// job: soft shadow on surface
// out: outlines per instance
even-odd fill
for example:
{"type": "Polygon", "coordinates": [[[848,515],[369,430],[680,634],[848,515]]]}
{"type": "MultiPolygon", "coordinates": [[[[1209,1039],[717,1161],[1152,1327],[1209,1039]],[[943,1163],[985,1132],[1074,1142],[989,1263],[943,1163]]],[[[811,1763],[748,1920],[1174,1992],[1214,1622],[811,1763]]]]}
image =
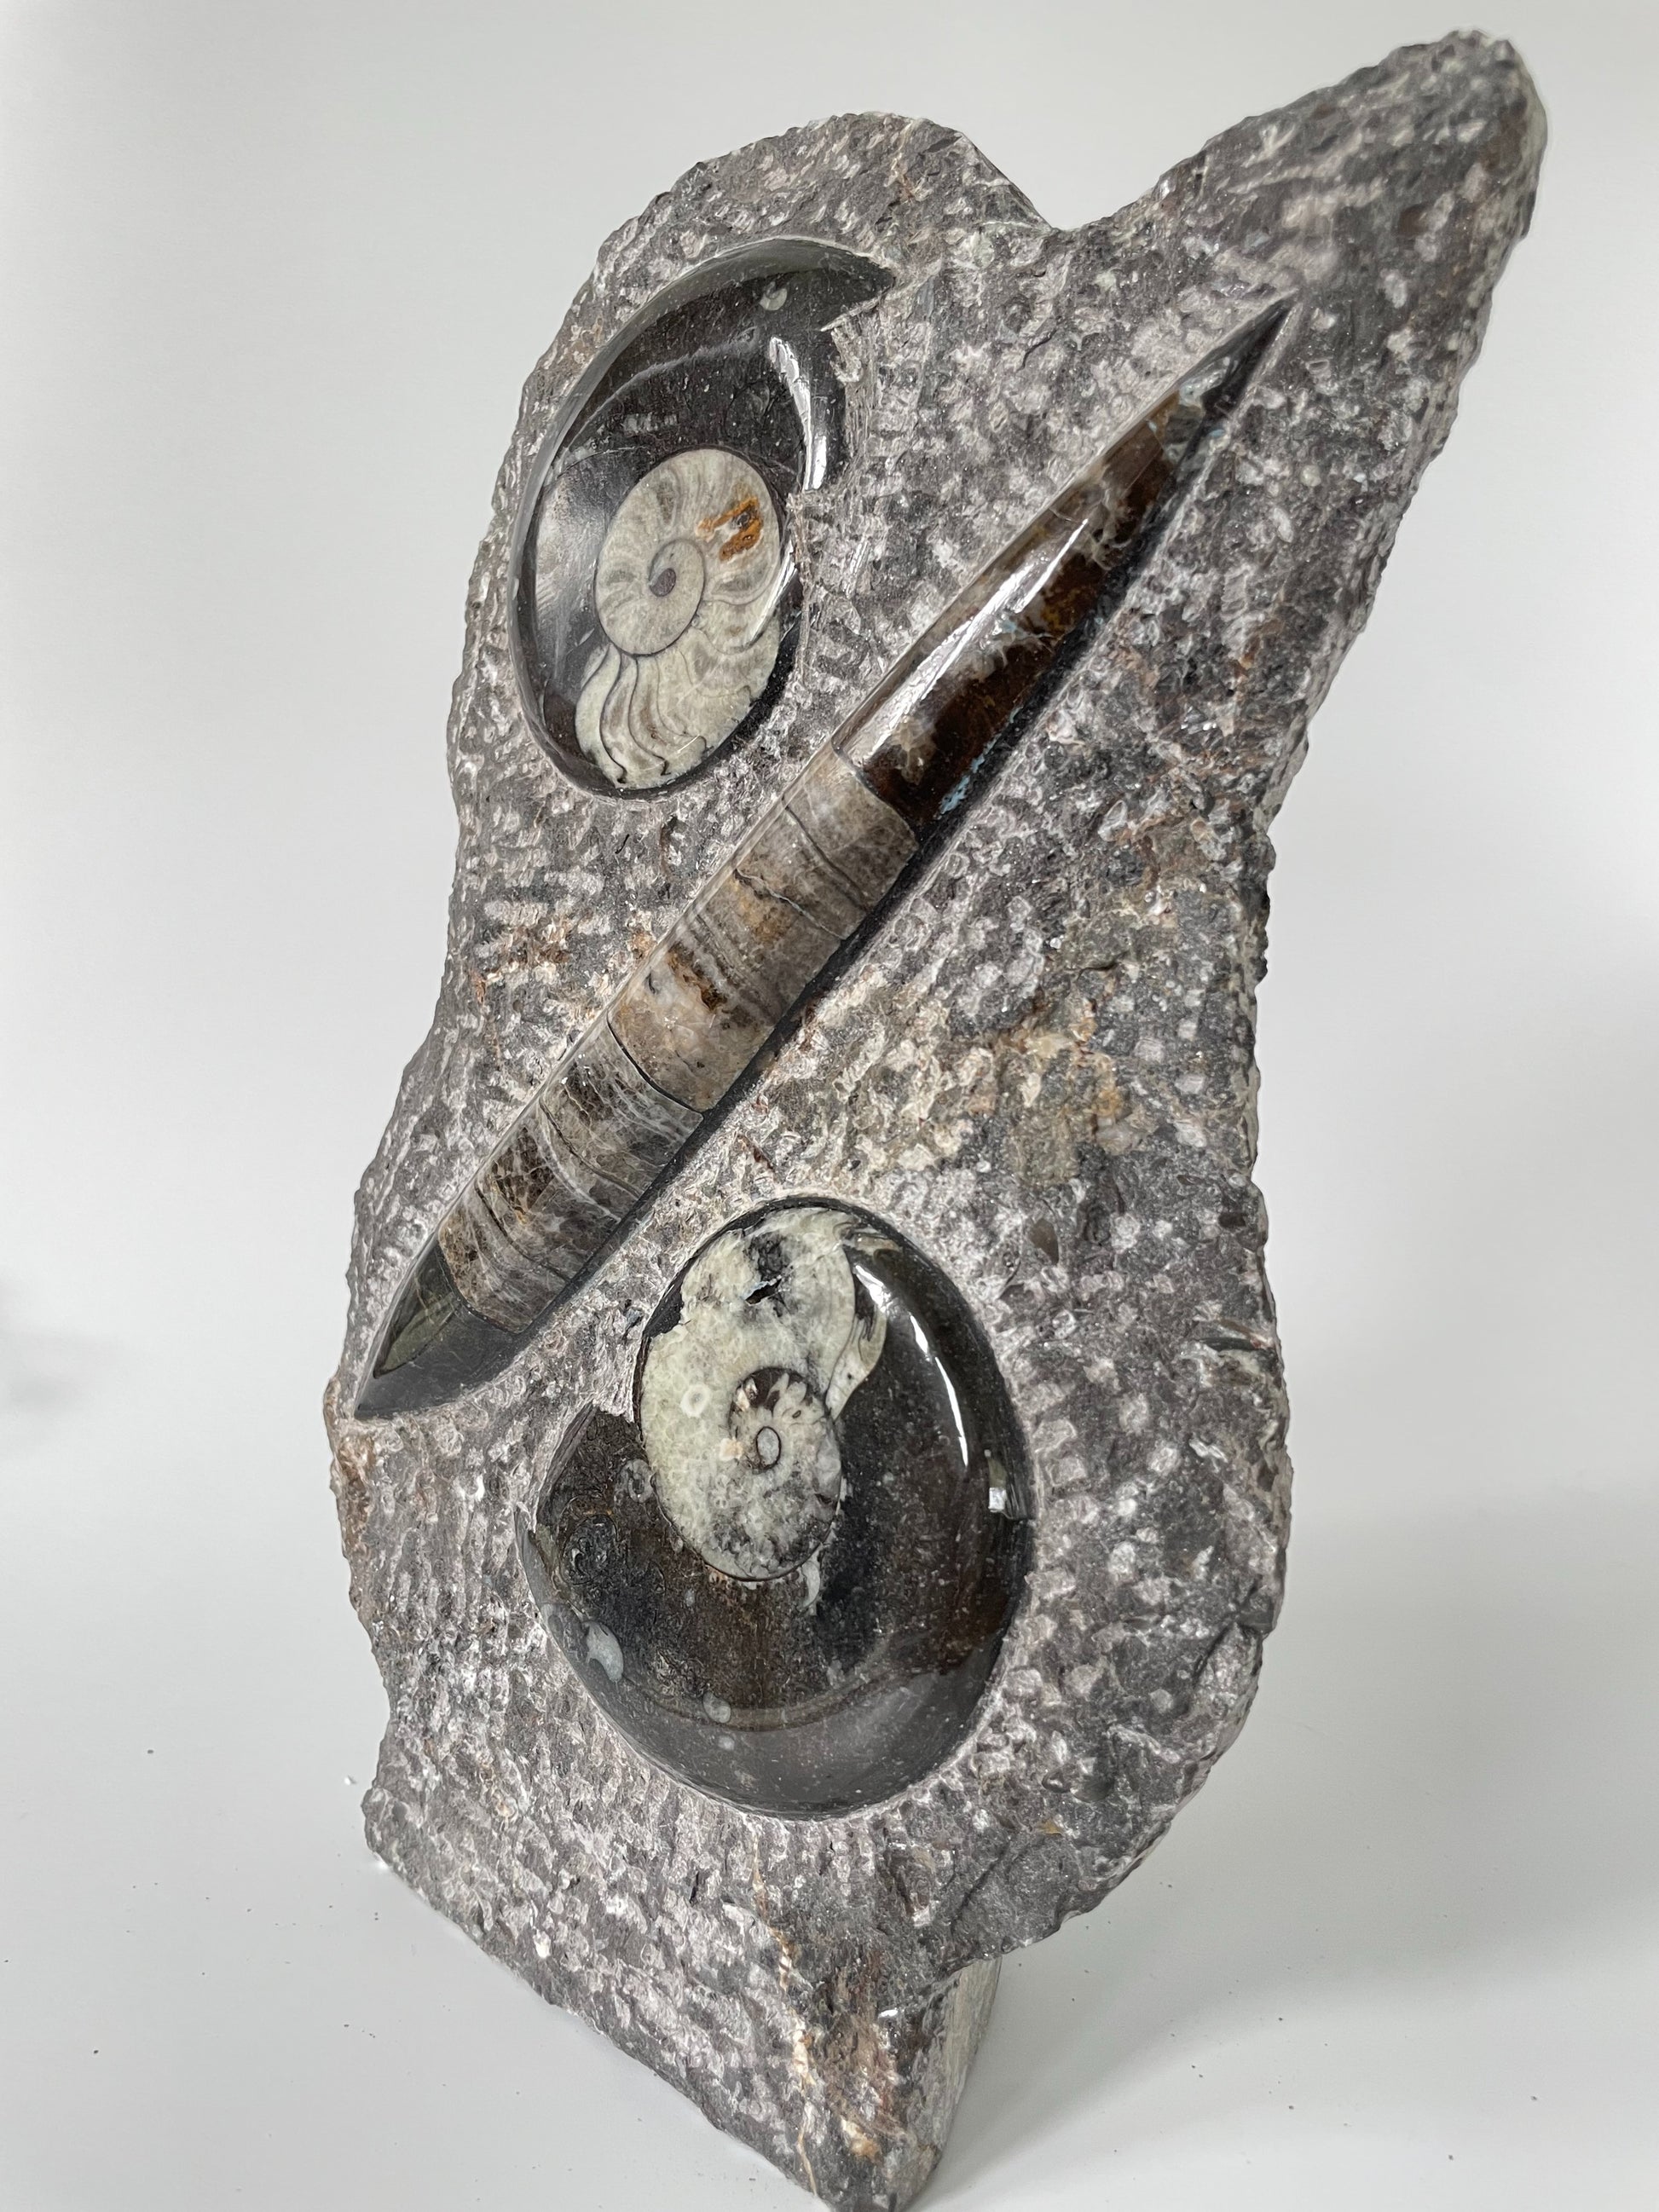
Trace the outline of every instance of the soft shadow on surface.
{"type": "Polygon", "coordinates": [[[978,2186],[1022,2145],[1107,2094],[1112,2079],[1194,2024],[1449,1971],[1587,1935],[1659,1891],[1651,1839],[1659,1802],[1650,1745],[1659,1677],[1649,1595],[1659,1553],[1659,1498],[1634,1486],[1455,1518],[1425,1513],[1421,1524],[1350,1522],[1299,1534],[1288,1615],[1269,1645],[1262,1691],[1245,1734],[1159,1850],[1098,1912],[1006,1962],[994,2021],[930,2201],[978,2186]]]}
{"type": "Polygon", "coordinates": [[[88,1341],[32,1328],[24,1302],[12,1288],[0,1285],[0,1452],[9,1455],[36,1443],[89,1394],[100,1348],[88,1341]]]}

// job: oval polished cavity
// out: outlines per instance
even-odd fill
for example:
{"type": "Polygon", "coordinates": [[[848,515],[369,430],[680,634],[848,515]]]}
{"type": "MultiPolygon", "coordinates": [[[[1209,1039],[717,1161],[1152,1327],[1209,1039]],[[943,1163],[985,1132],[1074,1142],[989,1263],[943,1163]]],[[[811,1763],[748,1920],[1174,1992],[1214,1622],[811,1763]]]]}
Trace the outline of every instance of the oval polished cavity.
{"type": "Polygon", "coordinates": [[[847,411],[835,324],[885,290],[890,277],[871,261],[815,241],[781,239],[715,259],[665,289],[627,325],[574,389],[542,448],[515,538],[514,655],[523,707],[538,741],[576,781],[612,793],[650,793],[684,779],[734,735],[757,724],[778,696],[792,660],[800,600],[787,527],[790,496],[825,482],[845,458],[847,411]]]}
{"type": "Polygon", "coordinates": [[[639,1357],[633,1421],[591,1409],[563,1438],[521,1546],[526,1575],[544,1619],[591,1694],[635,1744],[677,1776],[741,1804],[781,1814],[833,1814],[887,1797],[935,1767],[963,1736],[988,1678],[1023,1583],[1029,1540],[1029,1490],[1017,1425],[993,1357],[963,1297],[934,1266],[889,1228],[850,1208],[809,1201],[775,1205],[724,1230],[690,1261],[652,1319],[639,1357]]]}
{"type": "MultiPolygon", "coordinates": [[[[392,1414],[435,1404],[502,1370],[540,1317],[567,1292],[850,945],[854,945],[930,843],[961,818],[962,803],[1088,630],[1119,603],[1204,449],[1243,394],[1283,314],[1276,304],[1243,325],[1129,425],[959,592],[767,807],[568,1053],[441,1223],[386,1319],[358,1403],[359,1414],[392,1414]]],[[[624,502],[611,529],[620,545],[615,572],[601,564],[600,609],[635,647],[671,649],[704,584],[684,585],[675,537],[649,547],[624,502]]],[[[745,550],[764,536],[741,477],[728,477],[720,524],[745,550]]],[[[675,523],[678,495],[650,493],[658,512],[675,523]]],[[[726,465],[713,453],[694,455],[699,477],[726,465]]]]}

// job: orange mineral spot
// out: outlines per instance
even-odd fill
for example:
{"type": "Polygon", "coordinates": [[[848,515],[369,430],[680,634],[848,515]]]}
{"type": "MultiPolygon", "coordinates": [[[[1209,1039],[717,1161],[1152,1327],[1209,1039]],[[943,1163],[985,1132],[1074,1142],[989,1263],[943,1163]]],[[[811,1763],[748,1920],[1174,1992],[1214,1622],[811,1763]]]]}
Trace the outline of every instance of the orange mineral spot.
{"type": "Polygon", "coordinates": [[[744,497],[719,514],[702,520],[696,526],[699,537],[712,538],[729,525],[732,532],[720,547],[718,557],[723,563],[749,550],[760,542],[764,528],[759,501],[752,495],[744,497]]]}

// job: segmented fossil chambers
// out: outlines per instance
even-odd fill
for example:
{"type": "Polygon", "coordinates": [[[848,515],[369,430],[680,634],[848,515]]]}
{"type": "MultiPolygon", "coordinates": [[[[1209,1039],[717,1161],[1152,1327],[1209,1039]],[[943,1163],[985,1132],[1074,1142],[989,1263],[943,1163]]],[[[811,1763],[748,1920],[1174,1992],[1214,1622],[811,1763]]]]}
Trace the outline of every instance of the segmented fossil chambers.
{"type": "Polygon", "coordinates": [[[652,1320],[638,1361],[634,1420],[590,1410],[562,1441],[521,1551],[541,1613],[600,1705],[632,1740],[680,1776],[736,1801],[783,1813],[827,1813],[873,1802],[931,1769],[960,1737],[982,1692],[1018,1595],[1028,1547],[1028,1487],[1019,1435],[994,1359],[959,1293],[926,1258],[886,1226],[844,1207],[810,1202],[774,1205],[719,1233],[688,1265],[652,1320]]]}
{"type": "MultiPolygon", "coordinates": [[[[437,1401],[498,1370],[726,1096],[839,951],[865,927],[940,825],[961,819],[961,799],[1080,631],[1125,586],[1204,444],[1238,400],[1280,320],[1277,307],[1253,318],[1142,415],[964,587],[769,806],[558,1067],[441,1223],[389,1316],[358,1406],[379,1413],[437,1401]]],[[[611,535],[621,541],[614,573],[601,561],[599,595],[608,616],[632,645],[672,639],[675,616],[653,612],[679,590],[672,547],[684,494],[660,480],[678,461],[653,472],[629,495],[644,511],[636,526],[625,502],[611,535]],[[662,593],[638,592],[641,576],[665,580],[662,593]]],[[[691,455],[706,500],[735,489],[720,525],[753,544],[764,534],[729,456],[691,455]]]]}
{"type": "Polygon", "coordinates": [[[627,495],[605,537],[596,568],[595,601],[605,638],[590,661],[576,708],[577,735],[584,755],[617,785],[643,787],[677,779],[732,733],[763,692],[776,663],[780,640],[779,600],[787,580],[776,508],[764,481],[740,458],[720,448],[696,448],[658,465],[627,495]]]}
{"type": "Polygon", "coordinates": [[[845,456],[846,411],[834,324],[878,295],[890,280],[876,264],[817,241],[782,240],[717,258],[660,294],[580,379],[538,459],[516,537],[515,654],[525,712],[538,740],[575,779],[608,792],[650,792],[678,781],[769,712],[788,674],[800,605],[787,530],[790,495],[827,481],[845,456]]]}

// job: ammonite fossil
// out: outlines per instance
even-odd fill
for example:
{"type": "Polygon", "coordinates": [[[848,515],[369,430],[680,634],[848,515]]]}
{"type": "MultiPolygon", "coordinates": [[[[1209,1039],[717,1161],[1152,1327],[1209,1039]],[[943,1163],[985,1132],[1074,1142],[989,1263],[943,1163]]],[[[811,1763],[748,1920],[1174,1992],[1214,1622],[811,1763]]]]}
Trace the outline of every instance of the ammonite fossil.
{"type": "Polygon", "coordinates": [[[829,482],[846,453],[845,317],[885,290],[891,275],[872,261],[820,240],[782,237],[717,255],[665,289],[604,348],[568,394],[538,452],[515,538],[514,656],[530,726],[550,754],[575,779],[623,793],[646,793],[680,781],[763,715],[778,694],[792,663],[801,606],[790,536],[790,501],[829,482]]]}
{"type": "Polygon", "coordinates": [[[766,1579],[805,1563],[819,1547],[840,1504],[843,1476],[836,1424],[849,1397],[879,1361],[886,1338],[885,1304],[857,1276],[846,1239],[849,1223],[833,1208],[782,1207],[753,1225],[722,1233],[688,1270],[679,1286],[680,1319],[649,1339],[641,1379],[640,1423],[659,1500],[676,1529],[711,1566],[744,1580],[766,1579]]]}
{"type": "Polygon", "coordinates": [[[653,467],[624,497],[601,545],[595,572],[594,602],[604,638],[589,663],[576,705],[576,730],[583,752],[615,786],[641,788],[675,780],[733,732],[764,689],[777,659],[781,635],[779,605],[786,580],[777,514],[767,483],[742,458],[714,447],[683,453],[653,467]]]}
{"type": "Polygon", "coordinates": [[[937,1764],[971,1718],[1017,1601],[1028,1553],[1029,1490],[1018,1425],[984,1337],[950,1281],[890,1228],[841,1206],[793,1202],[764,1209],[717,1235],[684,1270],[642,1334],[632,1421],[588,1410],[555,1450],[522,1541],[526,1570],[544,1619],[598,1702],[640,1747],[678,1774],[737,1802],[790,1814],[837,1813],[881,1797],[937,1764]]]}

